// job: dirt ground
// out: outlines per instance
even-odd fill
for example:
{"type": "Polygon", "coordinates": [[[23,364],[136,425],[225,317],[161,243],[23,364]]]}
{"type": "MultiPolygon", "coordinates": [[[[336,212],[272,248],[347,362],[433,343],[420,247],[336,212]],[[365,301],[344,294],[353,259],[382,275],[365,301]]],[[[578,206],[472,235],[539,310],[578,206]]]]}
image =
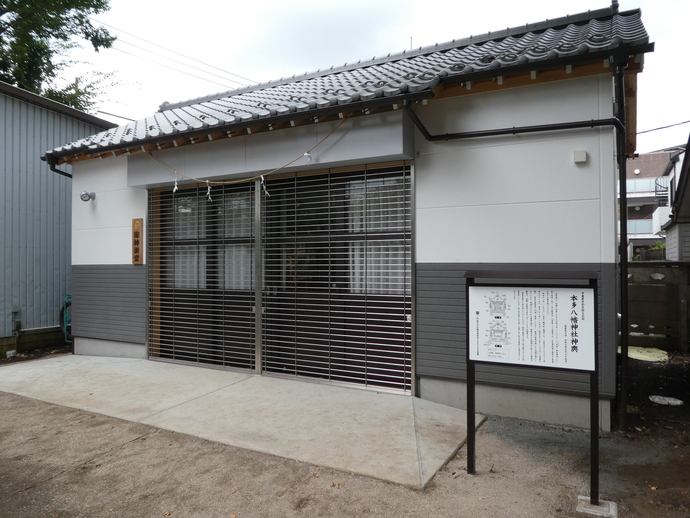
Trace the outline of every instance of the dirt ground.
{"type": "MultiPolygon", "coordinates": [[[[424,490],[416,490],[365,477],[244,450],[109,417],[0,392],[0,516],[4,518],[25,517],[235,517],[337,516],[376,517],[584,517],[575,510],[578,495],[589,495],[589,432],[491,416],[477,434],[477,476],[467,475],[464,447],[424,490]]],[[[620,517],[690,518],[690,357],[676,356],[664,364],[630,361],[629,427],[625,433],[613,432],[601,440],[600,497],[618,503],[620,517]],[[647,397],[654,394],[684,399],[681,407],[654,405],[647,397]]],[[[33,360],[43,353],[38,351],[23,357],[0,361],[0,369],[11,362],[33,360]]],[[[42,354],[62,354],[63,349],[42,354]]]]}
{"type": "Polygon", "coordinates": [[[625,441],[635,450],[647,449],[652,453],[660,452],[658,457],[639,464],[622,466],[619,472],[620,480],[629,485],[632,492],[628,498],[636,503],[637,508],[649,514],[639,516],[675,516],[690,517],[690,355],[671,354],[668,362],[659,363],[630,360],[629,375],[630,383],[627,426],[625,441]],[[685,402],[680,406],[670,406],[654,404],[649,399],[650,394],[676,398],[685,402]]]}
{"type": "Polygon", "coordinates": [[[60,347],[49,348],[30,350],[32,351],[21,352],[10,357],[6,357],[0,356],[0,366],[6,365],[22,361],[36,360],[42,358],[48,358],[57,355],[66,354],[70,354],[73,352],[73,348],[72,344],[66,344],[60,347]]]}

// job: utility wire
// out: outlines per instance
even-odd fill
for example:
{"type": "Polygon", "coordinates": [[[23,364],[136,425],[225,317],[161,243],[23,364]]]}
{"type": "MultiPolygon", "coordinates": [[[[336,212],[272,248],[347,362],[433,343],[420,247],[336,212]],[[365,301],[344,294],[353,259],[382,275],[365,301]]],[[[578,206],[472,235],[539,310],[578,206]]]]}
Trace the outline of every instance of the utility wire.
{"type": "Polygon", "coordinates": [[[96,23],[110,27],[110,28],[155,46],[167,51],[203,65],[233,76],[237,77],[250,83],[257,83],[257,81],[247,78],[238,74],[233,73],[191,57],[167,48],[120,29],[106,23],[97,20],[89,16],[90,20],[96,23]]]}
{"type": "Polygon", "coordinates": [[[215,84],[221,86],[226,89],[232,89],[227,84],[219,83],[219,82],[208,79],[201,78],[191,73],[176,69],[167,65],[158,62],[141,56],[136,55],[113,46],[112,49],[142,60],[144,60],[155,64],[175,71],[179,73],[185,74],[195,78],[207,81],[215,84]]]}
{"type": "Polygon", "coordinates": [[[638,135],[655,131],[669,128],[673,127],[690,123],[690,120],[682,122],[673,124],[661,127],[654,128],[652,129],[639,132],[637,132],[637,136],[638,135]]]}
{"type": "Polygon", "coordinates": [[[127,117],[121,116],[107,112],[99,110],[96,112],[99,113],[110,116],[126,120],[132,122],[136,121],[135,120],[127,117]]]}
{"type": "Polygon", "coordinates": [[[230,81],[238,84],[242,86],[247,86],[247,84],[213,73],[172,58],[155,52],[150,51],[139,46],[121,39],[122,38],[118,38],[115,42],[123,43],[152,54],[159,56],[163,58],[174,62],[201,72],[205,74],[211,75],[219,78],[225,81],[230,81]]]}

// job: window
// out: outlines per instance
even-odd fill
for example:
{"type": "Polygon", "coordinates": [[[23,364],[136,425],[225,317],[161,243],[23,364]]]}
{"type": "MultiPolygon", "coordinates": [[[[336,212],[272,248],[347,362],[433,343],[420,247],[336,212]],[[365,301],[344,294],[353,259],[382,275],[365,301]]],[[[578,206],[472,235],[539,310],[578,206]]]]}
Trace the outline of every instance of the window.
{"type": "Polygon", "coordinates": [[[265,266],[262,321],[263,363],[267,371],[353,383],[408,389],[411,377],[411,230],[410,169],[404,163],[391,166],[376,166],[344,171],[329,171],[269,180],[267,186],[271,196],[261,200],[265,203],[263,245],[265,266]]]}
{"type": "Polygon", "coordinates": [[[222,276],[220,283],[224,290],[249,290],[253,288],[253,248],[251,240],[253,235],[254,214],[253,193],[247,190],[243,191],[226,193],[223,198],[224,238],[224,246],[222,258],[222,276]]]}
{"type": "Polygon", "coordinates": [[[410,253],[405,240],[404,232],[409,226],[408,201],[409,180],[404,177],[373,178],[349,182],[348,189],[349,213],[349,233],[370,234],[380,235],[381,239],[351,242],[349,251],[350,291],[354,293],[402,294],[409,292],[410,253]]]}
{"type": "Polygon", "coordinates": [[[249,183],[241,187],[216,188],[222,192],[213,196],[212,201],[207,201],[205,188],[184,190],[177,194],[170,194],[164,206],[169,206],[173,214],[163,220],[171,223],[172,229],[167,229],[163,235],[170,237],[164,245],[170,249],[167,260],[169,281],[178,289],[196,289],[249,290],[253,288],[253,234],[254,208],[252,187],[249,183]]]}
{"type": "Polygon", "coordinates": [[[180,189],[175,194],[170,190],[150,192],[149,242],[150,274],[149,346],[152,356],[188,362],[206,363],[246,369],[255,367],[255,323],[253,283],[254,253],[254,209],[253,184],[249,182],[237,185],[213,186],[211,202],[206,197],[207,186],[180,189]]]}
{"type": "Polygon", "coordinates": [[[313,290],[400,295],[410,293],[410,178],[398,169],[363,173],[359,171],[337,175],[318,175],[271,182],[271,198],[266,201],[266,239],[267,287],[290,291],[313,290]]]}
{"type": "Polygon", "coordinates": [[[405,163],[335,171],[311,172],[266,179],[269,196],[260,196],[260,208],[255,205],[256,182],[212,187],[212,202],[207,201],[205,184],[177,192],[154,190],[150,195],[149,241],[150,274],[149,345],[153,357],[213,364],[409,390],[411,379],[411,232],[410,167],[405,163]],[[261,310],[256,312],[255,260],[258,249],[262,252],[261,310]],[[261,213],[261,236],[256,236],[256,213],[261,213]]]}

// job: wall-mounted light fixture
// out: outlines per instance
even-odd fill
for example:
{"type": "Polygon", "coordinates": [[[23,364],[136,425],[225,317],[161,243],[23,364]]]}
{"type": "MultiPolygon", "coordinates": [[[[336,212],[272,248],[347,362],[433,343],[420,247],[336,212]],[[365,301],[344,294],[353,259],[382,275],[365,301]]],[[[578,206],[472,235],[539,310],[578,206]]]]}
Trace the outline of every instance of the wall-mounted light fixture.
{"type": "Polygon", "coordinates": [[[80,194],[80,199],[85,202],[87,202],[95,199],[96,195],[94,192],[89,192],[91,193],[84,191],[80,194]]]}

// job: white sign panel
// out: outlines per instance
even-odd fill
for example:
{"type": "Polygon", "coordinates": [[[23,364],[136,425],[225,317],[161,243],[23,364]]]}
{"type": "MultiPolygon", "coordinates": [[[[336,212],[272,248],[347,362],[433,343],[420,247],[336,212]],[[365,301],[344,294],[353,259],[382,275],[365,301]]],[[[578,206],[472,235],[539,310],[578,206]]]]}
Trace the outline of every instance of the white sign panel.
{"type": "Polygon", "coordinates": [[[511,364],[593,371],[595,367],[595,318],[594,289],[587,287],[523,287],[469,286],[469,336],[470,360],[511,364]]]}

